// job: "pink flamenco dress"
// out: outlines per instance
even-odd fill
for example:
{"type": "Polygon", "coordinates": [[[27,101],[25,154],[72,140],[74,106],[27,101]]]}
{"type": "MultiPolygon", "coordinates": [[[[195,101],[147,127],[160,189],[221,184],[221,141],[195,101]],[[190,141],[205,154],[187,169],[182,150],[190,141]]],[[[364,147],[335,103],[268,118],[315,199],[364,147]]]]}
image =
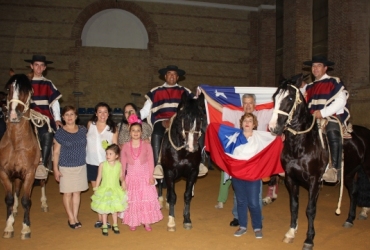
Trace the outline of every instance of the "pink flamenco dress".
{"type": "Polygon", "coordinates": [[[153,176],[154,166],[153,154],[151,146],[149,143],[141,141],[140,147],[136,148],[132,148],[130,142],[124,144],[121,153],[121,161],[124,172],[127,168],[126,185],[128,200],[128,208],[123,214],[122,223],[130,226],[131,227],[136,227],[141,225],[152,224],[157,222],[163,219],[163,217],[157,197],[157,193],[155,185],[149,185],[149,179],[153,176]]]}

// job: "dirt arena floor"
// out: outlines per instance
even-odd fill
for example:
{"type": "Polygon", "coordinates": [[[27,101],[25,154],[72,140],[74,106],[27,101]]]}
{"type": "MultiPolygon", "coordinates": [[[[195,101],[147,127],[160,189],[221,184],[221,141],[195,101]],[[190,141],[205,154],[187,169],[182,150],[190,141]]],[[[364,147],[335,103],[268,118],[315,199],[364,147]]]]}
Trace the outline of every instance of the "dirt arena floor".
{"type": "MultiPolygon", "coordinates": [[[[232,191],[223,209],[215,209],[219,185],[220,174],[219,170],[213,170],[205,177],[198,179],[195,189],[195,194],[191,206],[192,230],[183,230],[182,223],[183,193],[185,181],[178,182],[176,186],[178,197],[178,203],[175,210],[176,214],[177,231],[172,233],[166,231],[168,210],[162,210],[165,219],[153,226],[153,232],[146,232],[142,226],[132,233],[126,225],[120,225],[121,235],[114,235],[111,230],[108,237],[103,237],[100,230],[93,227],[98,216],[90,209],[90,197],[93,192],[91,188],[82,194],[81,206],[79,219],[83,224],[82,228],[74,230],[69,228],[67,224],[67,219],[62,202],[62,196],[59,192],[58,185],[52,176],[49,177],[46,194],[48,199],[49,212],[45,213],[40,210],[40,187],[35,187],[32,195],[31,222],[31,240],[21,240],[20,235],[23,213],[23,209],[21,208],[14,224],[15,230],[15,236],[11,239],[0,238],[0,249],[90,249],[141,249],[145,250],[154,249],[164,250],[169,249],[247,249],[251,250],[258,249],[302,249],[307,227],[305,212],[307,201],[307,192],[301,188],[301,203],[299,215],[299,229],[294,243],[288,244],[282,242],[283,236],[289,228],[290,217],[287,192],[283,184],[280,185],[278,199],[273,203],[263,208],[263,239],[255,239],[250,223],[247,234],[237,238],[232,235],[237,228],[228,226],[232,216],[232,191]]],[[[370,249],[370,221],[362,221],[356,220],[353,228],[345,230],[342,226],[347,216],[349,200],[346,191],[343,200],[342,213],[339,217],[334,214],[336,207],[339,190],[338,187],[325,186],[320,194],[315,224],[316,231],[315,244],[314,250],[327,249],[370,249]]],[[[4,200],[4,189],[0,187],[0,229],[5,228],[5,218],[6,212],[4,200]]],[[[263,185],[265,194],[267,186],[263,185]]]]}

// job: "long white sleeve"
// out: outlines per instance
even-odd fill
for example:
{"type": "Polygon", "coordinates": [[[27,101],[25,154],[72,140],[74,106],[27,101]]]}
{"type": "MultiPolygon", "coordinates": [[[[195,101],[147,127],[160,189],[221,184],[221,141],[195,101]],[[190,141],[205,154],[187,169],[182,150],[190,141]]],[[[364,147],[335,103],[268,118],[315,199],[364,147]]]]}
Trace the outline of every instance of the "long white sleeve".
{"type": "Polygon", "coordinates": [[[140,111],[140,115],[141,119],[144,119],[148,117],[150,113],[152,105],[152,102],[150,100],[146,100],[146,102],[145,102],[143,107],[140,111]]]}
{"type": "Polygon", "coordinates": [[[52,105],[53,116],[55,121],[61,121],[60,106],[59,102],[57,99],[52,105]]]}
{"type": "Polygon", "coordinates": [[[347,98],[346,94],[342,91],[341,90],[338,94],[338,95],[330,105],[320,110],[321,115],[325,118],[326,117],[336,114],[341,114],[344,112],[344,108],[346,104],[347,100],[347,98]]]}

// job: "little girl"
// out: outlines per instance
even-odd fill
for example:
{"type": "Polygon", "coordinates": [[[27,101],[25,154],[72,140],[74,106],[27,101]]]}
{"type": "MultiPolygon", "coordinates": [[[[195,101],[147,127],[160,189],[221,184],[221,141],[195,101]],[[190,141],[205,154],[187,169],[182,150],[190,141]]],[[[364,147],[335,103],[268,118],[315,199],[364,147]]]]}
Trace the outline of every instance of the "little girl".
{"type": "Polygon", "coordinates": [[[155,186],[155,180],[153,176],[154,164],[153,152],[150,143],[141,140],[142,129],[141,120],[139,120],[135,114],[134,114],[129,117],[128,121],[130,125],[129,131],[130,133],[130,141],[122,145],[121,155],[122,171],[124,174],[127,169],[127,174],[125,180],[126,188],[128,195],[128,208],[124,213],[122,223],[129,225],[131,231],[135,231],[137,226],[144,225],[146,231],[151,231],[152,229],[150,225],[163,219],[159,203],[157,199],[157,194],[155,186]]]}
{"type": "Polygon", "coordinates": [[[120,148],[115,144],[109,145],[106,150],[106,160],[99,165],[98,174],[96,181],[96,185],[94,188],[94,194],[92,197],[91,209],[99,213],[102,217],[103,224],[102,229],[102,234],[108,237],[107,215],[112,213],[113,221],[112,231],[116,234],[120,233],[117,223],[117,212],[123,212],[127,207],[127,198],[125,190],[125,186],[122,168],[119,158],[120,148]],[[122,188],[119,183],[120,179],[122,184],[122,188]]]}

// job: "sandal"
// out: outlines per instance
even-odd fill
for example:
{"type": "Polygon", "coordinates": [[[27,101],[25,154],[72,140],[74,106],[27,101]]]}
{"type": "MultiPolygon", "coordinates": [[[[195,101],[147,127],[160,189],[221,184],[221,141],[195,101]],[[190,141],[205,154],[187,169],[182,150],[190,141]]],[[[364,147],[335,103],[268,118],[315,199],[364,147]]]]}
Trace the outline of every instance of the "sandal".
{"type": "Polygon", "coordinates": [[[76,222],[75,224],[75,228],[81,228],[82,227],[82,223],[80,222],[76,222]]]}
{"type": "Polygon", "coordinates": [[[120,231],[117,225],[113,225],[112,228],[113,232],[116,234],[120,234],[120,231]]]}
{"type": "Polygon", "coordinates": [[[68,224],[71,229],[76,229],[77,225],[76,227],[76,224],[70,224],[69,220],[68,219],[68,224]]]}
{"type": "Polygon", "coordinates": [[[102,235],[104,236],[108,236],[108,229],[107,225],[103,225],[102,228],[102,235]]]}

